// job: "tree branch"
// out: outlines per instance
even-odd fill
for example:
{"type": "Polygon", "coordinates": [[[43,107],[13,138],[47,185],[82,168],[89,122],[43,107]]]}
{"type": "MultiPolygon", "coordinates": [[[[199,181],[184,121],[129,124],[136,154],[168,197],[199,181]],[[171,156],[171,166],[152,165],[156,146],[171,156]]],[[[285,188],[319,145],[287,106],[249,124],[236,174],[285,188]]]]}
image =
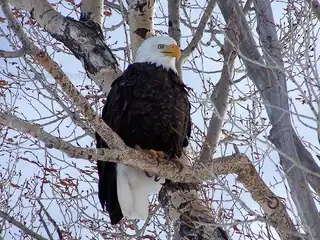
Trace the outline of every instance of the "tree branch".
{"type": "Polygon", "coordinates": [[[43,210],[45,214],[51,223],[54,227],[58,234],[59,238],[59,240],[63,240],[63,235],[60,228],[59,227],[54,219],[53,220],[51,216],[45,208],[41,201],[38,198],[37,201],[41,208],[41,210],[43,210]]]}
{"type": "Polygon", "coordinates": [[[9,21],[9,25],[18,36],[21,40],[28,54],[34,58],[40,65],[44,67],[51,76],[55,79],[62,89],[68,96],[73,103],[77,107],[76,109],[82,113],[90,126],[91,124],[99,134],[108,144],[112,148],[116,148],[120,149],[126,146],[125,145],[120,137],[115,134],[111,129],[95,112],[91,107],[89,103],[74,86],[69,79],[60,68],[58,64],[51,59],[49,55],[41,50],[36,46],[32,44],[24,33],[20,24],[16,20],[12,14],[6,2],[0,2],[2,8],[5,15],[9,21]]]}
{"type": "Polygon", "coordinates": [[[0,50],[0,57],[7,58],[16,58],[21,57],[25,54],[25,50],[23,48],[15,51],[8,51],[0,50]]]}
{"type": "Polygon", "coordinates": [[[179,14],[180,6],[180,0],[170,0],[172,1],[168,1],[168,32],[169,36],[176,40],[176,41],[180,47],[181,32],[180,27],[180,12],[179,14]]]}
{"type": "Polygon", "coordinates": [[[130,0],[129,3],[128,13],[128,17],[130,29],[131,47],[134,60],[135,59],[137,50],[141,43],[147,38],[154,35],[154,22],[155,4],[155,0],[130,0]]]}
{"type": "MultiPolygon", "coordinates": [[[[281,163],[286,173],[287,178],[291,191],[291,195],[299,213],[304,227],[309,234],[311,239],[320,239],[320,233],[318,230],[320,227],[320,220],[314,200],[308,184],[306,176],[319,182],[319,178],[313,175],[307,174],[302,171],[299,166],[304,159],[299,159],[299,155],[296,148],[297,138],[294,142],[294,130],[291,124],[289,113],[285,113],[281,110],[276,110],[272,108],[269,117],[272,124],[272,128],[270,132],[269,140],[279,149],[283,151],[288,156],[280,156],[281,163]],[[296,162],[292,162],[286,158],[289,156],[296,162]],[[298,165],[294,167],[295,163],[298,165]]],[[[280,69],[284,69],[281,51],[282,46],[278,38],[271,7],[270,1],[259,0],[255,0],[254,5],[257,17],[257,30],[264,53],[266,63],[272,65],[278,65],[280,69]]],[[[289,110],[286,82],[286,78],[284,70],[273,69],[273,75],[271,75],[272,86],[278,88],[277,96],[273,95],[271,99],[267,99],[271,104],[279,107],[282,109],[289,110]]],[[[307,163],[303,163],[305,167],[309,167],[307,163]]],[[[275,93],[270,93],[270,95],[275,93]]]]}
{"type": "Polygon", "coordinates": [[[1,210],[0,211],[0,217],[12,224],[28,235],[38,240],[48,240],[42,236],[31,230],[23,224],[17,221],[12,217],[10,216],[6,213],[1,210]]]}
{"type": "Polygon", "coordinates": [[[312,12],[313,12],[319,21],[320,21],[320,4],[318,0],[304,0],[308,3],[309,7],[311,7],[312,12]]]}
{"type": "MultiPolygon", "coordinates": [[[[215,88],[211,96],[211,100],[214,105],[214,108],[207,132],[206,141],[204,142],[202,152],[201,152],[199,161],[203,163],[208,163],[212,161],[212,157],[216,149],[218,142],[220,138],[223,121],[228,105],[229,93],[232,82],[232,78],[234,65],[235,60],[237,55],[230,43],[230,42],[225,39],[224,52],[224,63],[220,79],[215,88]]],[[[231,19],[228,25],[231,29],[231,24],[234,24],[231,19]]],[[[236,45],[239,43],[235,43],[236,45]]]]}
{"type": "MultiPolygon", "coordinates": [[[[240,33],[237,37],[227,33],[228,38],[231,42],[235,42],[234,37],[236,37],[240,40],[239,49],[243,61],[247,69],[249,77],[259,89],[265,105],[270,121],[273,126],[270,139],[280,151],[280,157],[281,163],[287,175],[288,182],[294,199],[300,215],[303,219],[304,226],[309,234],[310,228],[315,229],[319,227],[317,212],[311,195],[307,185],[305,183],[305,178],[301,170],[293,165],[295,164],[289,159],[298,160],[297,153],[293,143],[291,121],[290,119],[285,79],[283,78],[283,74],[274,70],[282,68],[278,66],[274,68],[267,68],[263,60],[258,51],[254,46],[256,45],[247,22],[241,9],[237,1],[226,0],[219,0],[218,3],[221,11],[227,23],[232,15],[236,15],[236,25],[240,33]],[[312,214],[304,217],[306,212],[312,214]],[[306,210],[305,208],[310,209],[303,213],[302,209],[306,210]],[[315,221],[310,221],[313,217],[315,221]]],[[[280,52],[279,43],[276,36],[271,35],[271,42],[269,41],[269,45],[280,52]]],[[[285,232],[278,231],[280,235],[283,239],[297,239],[294,235],[288,234],[285,232]]],[[[267,32],[271,33],[273,32],[268,25],[260,25],[262,21],[258,26],[267,32]]],[[[261,35],[261,42],[267,42],[269,34],[265,40],[261,35]]],[[[277,52],[271,52],[270,56],[279,56],[277,52]]],[[[273,18],[268,18],[267,22],[273,21],[273,18]]],[[[268,14],[272,14],[271,10],[267,10],[268,14]]],[[[295,231],[294,225],[290,226],[295,231]]],[[[313,239],[320,239],[320,237],[316,237],[313,239]]],[[[262,13],[258,9],[257,13],[262,13]]],[[[282,60],[280,55],[279,61],[282,60]]]]}
{"type": "Polygon", "coordinates": [[[83,0],[81,3],[80,10],[81,8],[81,15],[80,20],[83,21],[92,21],[100,25],[101,27],[103,18],[104,3],[104,0],[83,0]]]}
{"type": "Polygon", "coordinates": [[[253,2],[253,0],[247,0],[244,7],[243,6],[243,11],[246,16],[249,11],[253,2]]]}
{"type": "Polygon", "coordinates": [[[183,62],[190,54],[195,48],[201,39],[203,35],[204,30],[208,21],[215,6],[216,2],[216,0],[210,0],[208,3],[206,8],[202,16],[196,31],[191,41],[187,47],[182,51],[181,56],[181,61],[183,62]]]}
{"type": "MultiPolygon", "coordinates": [[[[246,189],[250,192],[252,197],[263,209],[271,225],[275,226],[285,232],[289,232],[293,234],[297,234],[281,200],[273,193],[263,181],[248,158],[244,155],[238,154],[214,159],[210,165],[198,164],[195,167],[184,165],[181,171],[174,162],[161,159],[156,163],[154,159],[139,151],[127,147],[123,150],[113,149],[93,149],[76,147],[44,131],[39,125],[31,124],[12,115],[4,113],[0,113],[0,123],[9,127],[26,133],[36,138],[45,143],[46,147],[60,150],[72,158],[116,162],[124,164],[147,171],[177,182],[198,183],[209,180],[221,175],[234,174],[238,175],[237,180],[243,184],[246,189]]],[[[194,214],[199,214],[200,218],[207,222],[212,218],[205,212],[196,212],[199,208],[199,204],[202,204],[200,198],[191,198],[196,201],[190,202],[192,209],[196,206],[194,214]]],[[[187,196],[197,196],[193,189],[187,196]]],[[[178,216],[182,213],[170,213],[171,216],[178,216]]],[[[170,196],[176,196],[175,193],[170,196]]],[[[176,203],[172,203],[176,206],[176,203]]]]}
{"type": "Polygon", "coordinates": [[[91,25],[64,17],[52,8],[48,1],[44,0],[30,0],[26,1],[16,0],[9,1],[16,6],[20,7],[28,12],[32,12],[32,16],[39,24],[42,27],[53,37],[62,43],[74,53],[75,57],[81,61],[85,69],[88,76],[106,93],[107,93],[113,80],[121,74],[118,64],[110,49],[106,45],[100,31],[93,25],[91,25]]]}

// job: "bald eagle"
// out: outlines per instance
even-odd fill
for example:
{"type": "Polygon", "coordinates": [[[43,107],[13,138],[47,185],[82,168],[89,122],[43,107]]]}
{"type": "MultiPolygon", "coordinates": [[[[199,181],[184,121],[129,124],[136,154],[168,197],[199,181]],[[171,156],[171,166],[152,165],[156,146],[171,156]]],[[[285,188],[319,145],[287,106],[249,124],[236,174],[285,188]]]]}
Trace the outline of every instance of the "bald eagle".
{"type": "MultiPolygon", "coordinates": [[[[138,49],[135,63],[129,65],[122,75],[113,82],[102,112],[102,119],[120,136],[127,146],[132,147],[138,146],[142,149],[160,156],[163,152],[169,159],[181,156],[183,147],[187,146],[191,131],[190,108],[187,89],[179,76],[174,63],[180,56],[180,49],[175,40],[166,36],[154,36],[145,40],[138,49]]],[[[128,219],[146,219],[148,215],[148,195],[158,193],[165,180],[152,178],[141,170],[125,165],[109,162],[97,161],[99,179],[98,188],[98,194],[101,205],[109,214],[112,225],[117,224],[124,216],[128,219]]],[[[108,146],[100,136],[96,133],[97,148],[108,148],[108,146]]]]}

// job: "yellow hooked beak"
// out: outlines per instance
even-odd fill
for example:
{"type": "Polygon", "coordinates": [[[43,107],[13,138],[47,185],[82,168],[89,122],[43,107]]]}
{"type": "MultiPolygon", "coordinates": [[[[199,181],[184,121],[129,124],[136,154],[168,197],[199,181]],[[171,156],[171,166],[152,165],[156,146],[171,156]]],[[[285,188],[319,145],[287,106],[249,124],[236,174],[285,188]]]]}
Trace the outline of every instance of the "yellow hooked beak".
{"type": "Polygon", "coordinates": [[[170,45],[166,45],[161,53],[162,53],[168,56],[174,57],[178,60],[179,60],[181,53],[180,47],[178,45],[174,44],[170,45]]]}

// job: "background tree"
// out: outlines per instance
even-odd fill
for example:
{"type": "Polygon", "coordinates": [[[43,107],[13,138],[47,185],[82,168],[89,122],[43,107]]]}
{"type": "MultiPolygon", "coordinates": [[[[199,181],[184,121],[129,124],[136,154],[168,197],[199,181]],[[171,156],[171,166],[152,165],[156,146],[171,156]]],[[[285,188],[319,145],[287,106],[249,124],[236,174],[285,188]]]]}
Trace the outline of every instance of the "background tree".
{"type": "Polygon", "coordinates": [[[251,239],[320,239],[320,222],[318,210],[320,187],[318,156],[320,135],[319,112],[319,51],[316,44],[319,37],[320,7],[318,1],[267,1],[259,0],[240,2],[235,0],[199,1],[165,1],[137,0],[117,1],[87,0],[80,1],[1,0],[0,35],[0,104],[1,148],[0,197],[1,236],[5,239],[251,239]],[[192,143],[186,150],[181,171],[173,164],[161,159],[159,165],[141,153],[126,146],[98,116],[111,83],[134,59],[137,48],[144,39],[154,34],[169,35],[177,40],[183,50],[181,59],[177,64],[181,76],[189,87],[193,113],[192,143]],[[97,176],[95,163],[97,159],[128,164],[173,180],[175,184],[163,188],[158,197],[152,199],[149,218],[145,221],[124,221],[119,226],[111,227],[107,215],[101,211],[97,196],[97,176]],[[93,137],[96,130],[112,149],[95,149],[93,137]]]}

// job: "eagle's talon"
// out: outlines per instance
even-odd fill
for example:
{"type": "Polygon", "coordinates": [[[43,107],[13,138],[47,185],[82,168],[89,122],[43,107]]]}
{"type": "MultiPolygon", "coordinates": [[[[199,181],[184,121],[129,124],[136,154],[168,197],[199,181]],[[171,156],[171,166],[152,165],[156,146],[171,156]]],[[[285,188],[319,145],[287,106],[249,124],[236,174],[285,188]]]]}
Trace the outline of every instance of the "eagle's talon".
{"type": "Polygon", "coordinates": [[[161,177],[160,177],[156,175],[155,174],[154,181],[157,182],[161,179],[161,177]]]}
{"type": "Polygon", "coordinates": [[[149,178],[152,178],[153,176],[154,175],[150,175],[150,173],[146,171],[144,171],[145,175],[149,178]]]}
{"type": "Polygon", "coordinates": [[[165,156],[164,152],[160,151],[156,151],[152,149],[148,150],[142,150],[152,156],[152,158],[156,159],[160,158],[164,159],[162,158],[165,158],[165,156]]]}
{"type": "Polygon", "coordinates": [[[165,153],[162,151],[156,151],[152,149],[143,149],[139,146],[137,145],[136,144],[134,148],[145,153],[149,155],[153,158],[155,159],[160,158],[164,159],[165,157],[165,153]]]}

